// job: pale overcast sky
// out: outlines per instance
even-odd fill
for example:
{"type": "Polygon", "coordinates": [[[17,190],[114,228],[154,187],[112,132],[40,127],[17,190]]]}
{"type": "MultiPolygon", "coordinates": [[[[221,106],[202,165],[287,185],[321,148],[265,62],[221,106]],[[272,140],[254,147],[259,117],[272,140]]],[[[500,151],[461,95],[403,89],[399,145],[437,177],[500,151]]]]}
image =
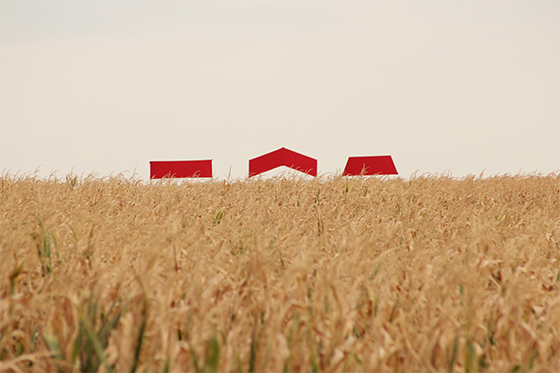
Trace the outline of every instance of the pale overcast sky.
{"type": "Polygon", "coordinates": [[[24,174],[38,170],[41,176],[96,173],[100,176],[135,170],[142,179],[149,179],[149,160],[213,159],[215,178],[245,178],[249,159],[283,147],[317,158],[319,175],[341,172],[349,156],[391,154],[402,178],[415,173],[450,173],[456,177],[484,172],[488,175],[538,171],[547,173],[560,170],[560,1],[133,1],[0,1],[0,171],[24,174]]]}

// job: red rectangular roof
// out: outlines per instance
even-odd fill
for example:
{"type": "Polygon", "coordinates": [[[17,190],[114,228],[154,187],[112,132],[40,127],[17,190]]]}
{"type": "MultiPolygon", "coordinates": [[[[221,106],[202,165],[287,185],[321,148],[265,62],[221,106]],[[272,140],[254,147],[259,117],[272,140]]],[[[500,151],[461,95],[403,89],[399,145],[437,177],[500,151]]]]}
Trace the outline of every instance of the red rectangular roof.
{"type": "Polygon", "coordinates": [[[150,161],[150,179],[157,179],[166,177],[175,178],[188,178],[205,177],[212,178],[212,160],[191,160],[187,161],[150,161]]]}

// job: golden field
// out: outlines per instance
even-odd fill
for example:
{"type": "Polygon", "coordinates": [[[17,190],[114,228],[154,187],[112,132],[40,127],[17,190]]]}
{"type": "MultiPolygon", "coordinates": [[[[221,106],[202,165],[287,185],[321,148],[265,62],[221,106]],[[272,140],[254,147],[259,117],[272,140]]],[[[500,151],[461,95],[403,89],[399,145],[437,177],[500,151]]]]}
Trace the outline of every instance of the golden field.
{"type": "Polygon", "coordinates": [[[560,178],[559,174],[461,178],[426,176],[408,179],[324,177],[313,179],[283,178],[198,182],[145,182],[131,177],[42,179],[31,176],[1,176],[0,190],[0,371],[168,371],[279,372],[283,371],[424,372],[552,372],[560,370],[560,178]]]}

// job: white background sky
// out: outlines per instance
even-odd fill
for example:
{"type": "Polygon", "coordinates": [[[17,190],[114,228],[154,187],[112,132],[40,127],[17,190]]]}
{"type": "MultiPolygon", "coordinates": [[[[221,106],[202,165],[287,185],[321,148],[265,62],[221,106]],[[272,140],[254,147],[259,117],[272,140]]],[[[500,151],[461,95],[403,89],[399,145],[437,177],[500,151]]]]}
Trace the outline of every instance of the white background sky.
{"type": "Polygon", "coordinates": [[[401,176],[408,178],[413,173],[451,173],[455,178],[484,171],[486,175],[539,171],[547,173],[560,170],[560,1],[171,1],[0,1],[0,172],[28,174],[38,169],[41,176],[96,173],[100,176],[133,171],[148,180],[150,160],[213,159],[214,174],[218,179],[246,177],[249,159],[283,147],[317,158],[320,175],[341,172],[349,156],[391,154],[401,176]]]}

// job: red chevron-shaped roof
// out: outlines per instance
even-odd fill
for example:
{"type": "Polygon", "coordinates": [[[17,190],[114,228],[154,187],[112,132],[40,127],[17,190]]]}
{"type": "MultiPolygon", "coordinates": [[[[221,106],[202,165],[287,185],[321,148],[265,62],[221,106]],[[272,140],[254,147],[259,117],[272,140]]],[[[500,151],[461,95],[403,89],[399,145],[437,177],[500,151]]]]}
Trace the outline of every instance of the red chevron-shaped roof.
{"type": "Polygon", "coordinates": [[[175,178],[196,178],[201,177],[208,178],[212,178],[212,160],[192,160],[188,161],[150,161],[150,179],[157,179],[166,177],[175,178]]]}
{"type": "Polygon", "coordinates": [[[283,147],[279,149],[252,159],[249,162],[249,178],[281,166],[285,166],[310,175],[315,177],[317,174],[317,160],[299,153],[293,151],[283,147]]]}
{"type": "Polygon", "coordinates": [[[388,156],[376,156],[354,157],[349,157],[348,161],[344,170],[343,176],[370,175],[394,175],[398,174],[391,156],[387,155],[388,156]]]}

